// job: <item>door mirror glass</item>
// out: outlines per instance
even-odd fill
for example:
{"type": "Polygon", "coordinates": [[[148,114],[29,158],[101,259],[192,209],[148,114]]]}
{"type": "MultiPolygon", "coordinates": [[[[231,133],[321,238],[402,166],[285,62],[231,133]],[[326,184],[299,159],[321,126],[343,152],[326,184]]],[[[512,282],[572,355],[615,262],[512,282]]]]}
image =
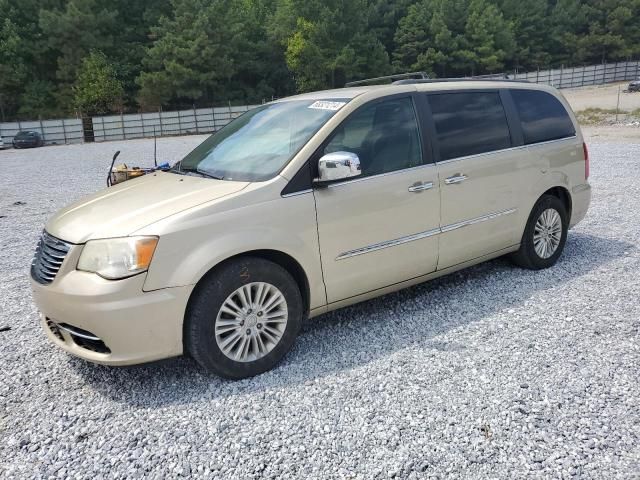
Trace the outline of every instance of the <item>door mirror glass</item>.
{"type": "Polygon", "coordinates": [[[361,175],[361,170],[360,161],[358,155],[351,152],[340,151],[327,154],[320,158],[318,165],[318,176],[317,183],[322,183],[346,179],[361,175]]]}

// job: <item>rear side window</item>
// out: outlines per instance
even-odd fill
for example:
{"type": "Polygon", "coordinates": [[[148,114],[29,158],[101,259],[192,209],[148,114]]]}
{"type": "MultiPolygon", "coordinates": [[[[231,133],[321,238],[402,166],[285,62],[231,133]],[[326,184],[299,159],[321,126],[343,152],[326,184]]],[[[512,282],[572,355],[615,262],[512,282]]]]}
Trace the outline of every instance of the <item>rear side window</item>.
{"type": "Polygon", "coordinates": [[[576,132],[573,124],[566,110],[559,100],[547,92],[528,90],[511,90],[511,94],[518,112],[522,126],[525,144],[530,144],[554,140],[574,136],[576,132]]]}
{"type": "Polygon", "coordinates": [[[511,147],[511,137],[504,109],[498,92],[458,92],[454,93],[432,94],[428,96],[436,130],[440,153],[440,160],[445,160],[499,150],[511,147]]]}

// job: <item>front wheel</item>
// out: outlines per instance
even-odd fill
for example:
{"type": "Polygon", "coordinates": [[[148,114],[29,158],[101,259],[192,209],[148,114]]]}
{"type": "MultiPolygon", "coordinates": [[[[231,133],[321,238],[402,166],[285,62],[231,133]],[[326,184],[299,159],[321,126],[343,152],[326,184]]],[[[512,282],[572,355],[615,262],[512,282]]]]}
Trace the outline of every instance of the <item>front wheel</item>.
{"type": "Polygon", "coordinates": [[[543,195],[534,206],[528,220],[521,242],[520,249],[510,257],[520,267],[536,270],[548,268],[555,264],[562,253],[566,240],[568,228],[568,216],[564,203],[555,196],[543,195]]]}
{"type": "Polygon", "coordinates": [[[291,275],[279,265],[261,258],[245,257],[229,262],[203,280],[196,291],[188,309],[184,332],[186,349],[199,364],[209,371],[227,378],[237,379],[254,376],[273,368],[291,348],[300,329],[303,316],[303,301],[297,284],[291,275]]]}

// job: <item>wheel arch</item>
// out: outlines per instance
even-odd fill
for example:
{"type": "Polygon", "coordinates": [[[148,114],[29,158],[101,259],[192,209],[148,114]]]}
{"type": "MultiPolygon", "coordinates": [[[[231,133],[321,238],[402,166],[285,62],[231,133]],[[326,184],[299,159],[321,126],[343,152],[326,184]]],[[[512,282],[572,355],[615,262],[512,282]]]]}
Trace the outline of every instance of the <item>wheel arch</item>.
{"type": "Polygon", "coordinates": [[[519,234],[518,241],[520,243],[533,210],[542,197],[548,195],[556,197],[564,204],[567,211],[567,221],[569,225],[570,223],[573,207],[573,203],[570,192],[566,185],[567,177],[557,175],[552,179],[545,179],[548,181],[531,187],[531,195],[528,199],[527,203],[523,209],[519,218],[519,223],[518,230],[519,234]],[[527,204],[530,200],[532,204],[527,204]]]}
{"type": "Polygon", "coordinates": [[[261,258],[272,262],[282,267],[293,277],[297,284],[303,300],[304,312],[305,318],[309,314],[311,297],[309,280],[305,271],[299,262],[295,258],[288,254],[278,250],[266,249],[257,249],[236,254],[224,259],[212,267],[202,275],[195,285],[191,293],[187,306],[185,315],[188,315],[190,303],[197,293],[200,286],[225,265],[238,259],[248,257],[261,258]]]}
{"type": "Polygon", "coordinates": [[[562,186],[556,186],[546,190],[541,196],[540,198],[544,195],[549,195],[554,196],[563,202],[567,211],[567,223],[570,223],[571,216],[572,210],[572,200],[571,195],[569,191],[566,187],[562,186]]]}

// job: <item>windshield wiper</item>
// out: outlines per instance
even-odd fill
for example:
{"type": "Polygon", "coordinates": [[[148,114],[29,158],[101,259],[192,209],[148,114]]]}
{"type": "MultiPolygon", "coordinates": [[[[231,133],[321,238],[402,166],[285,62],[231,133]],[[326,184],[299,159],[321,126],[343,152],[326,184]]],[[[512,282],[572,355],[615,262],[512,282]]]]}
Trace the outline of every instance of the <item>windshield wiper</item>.
{"type": "Polygon", "coordinates": [[[196,169],[195,172],[199,174],[208,178],[210,178],[218,180],[222,180],[225,178],[222,176],[218,176],[211,173],[207,171],[199,169],[196,169]]]}
{"type": "Polygon", "coordinates": [[[224,177],[215,175],[206,171],[199,169],[187,169],[181,168],[175,169],[175,165],[170,171],[170,172],[182,175],[198,175],[202,177],[210,178],[223,181],[224,177]]]}

